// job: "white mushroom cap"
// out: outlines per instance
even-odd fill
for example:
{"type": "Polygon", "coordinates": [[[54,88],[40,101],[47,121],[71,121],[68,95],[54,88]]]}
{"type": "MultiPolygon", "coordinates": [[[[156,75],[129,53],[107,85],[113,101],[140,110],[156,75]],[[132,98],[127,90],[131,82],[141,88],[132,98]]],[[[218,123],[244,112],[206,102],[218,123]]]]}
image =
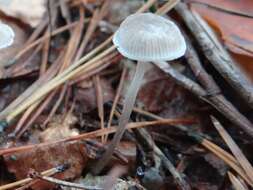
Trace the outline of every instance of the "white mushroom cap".
{"type": "Polygon", "coordinates": [[[0,49],[5,48],[9,46],[13,43],[15,34],[14,33],[11,27],[7,25],[0,22],[0,49]]]}
{"type": "Polygon", "coordinates": [[[186,44],[184,38],[181,33],[178,27],[171,21],[160,16],[150,13],[138,13],[129,16],[122,22],[119,28],[116,32],[113,38],[113,42],[121,54],[126,57],[133,60],[144,61],[168,61],[176,59],[184,55],[186,48],[186,44]]]}

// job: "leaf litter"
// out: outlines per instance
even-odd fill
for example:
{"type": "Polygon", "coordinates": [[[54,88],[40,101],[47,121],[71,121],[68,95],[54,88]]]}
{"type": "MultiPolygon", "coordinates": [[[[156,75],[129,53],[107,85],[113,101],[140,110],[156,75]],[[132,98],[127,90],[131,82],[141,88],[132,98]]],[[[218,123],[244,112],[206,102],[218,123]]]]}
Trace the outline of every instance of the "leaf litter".
{"type": "MultiPolygon", "coordinates": [[[[44,1],[40,6],[41,11],[24,11],[19,18],[17,5],[12,5],[5,10],[1,19],[7,19],[7,24],[15,26],[14,31],[18,37],[13,46],[5,50],[1,56],[3,63],[1,85],[1,130],[1,168],[0,189],[16,188],[23,189],[71,189],[88,187],[108,189],[158,189],[212,189],[249,188],[253,184],[250,155],[246,154],[251,148],[251,132],[242,127],[243,120],[251,127],[251,101],[244,98],[244,92],[238,90],[230,80],[234,73],[229,71],[228,77],[221,78],[208,63],[214,64],[217,52],[204,47],[196,33],[189,32],[188,18],[184,17],[188,12],[196,16],[195,10],[206,19],[213,10],[225,13],[234,12],[242,17],[251,14],[241,2],[231,3],[224,1],[217,3],[197,1],[187,1],[192,6],[184,8],[185,4],[174,0],[166,2],[154,0],[142,1],[123,0],[114,2],[93,0],[89,1],[71,0],[73,1],[60,1],[48,3],[44,1]],[[107,166],[99,174],[93,175],[94,168],[107,148],[116,130],[124,101],[125,93],[135,69],[134,63],[121,57],[111,46],[105,51],[116,28],[125,17],[137,11],[141,7],[140,11],[156,11],[161,14],[166,14],[176,21],[189,39],[189,47],[195,51],[172,63],[172,72],[168,74],[152,65],[146,74],[124,137],[107,166]],[[222,95],[230,93],[240,96],[248,108],[243,109],[235,107],[230,98],[222,95]],[[196,6],[203,6],[203,3],[209,5],[197,10],[196,6]],[[227,82],[234,88],[226,88],[227,82]],[[9,122],[7,127],[4,121],[5,117],[9,122]],[[221,136],[213,129],[214,124],[221,136]],[[210,59],[208,52],[215,54],[210,59]],[[61,166],[67,166],[61,170],[56,170],[61,166]],[[95,182],[100,177],[103,182],[95,182]],[[175,9],[168,11],[176,5],[175,9]],[[212,115],[216,118],[214,122],[212,115]]],[[[227,52],[223,49],[223,45],[227,46],[238,62],[245,61],[241,56],[247,56],[247,67],[252,60],[245,50],[249,47],[239,41],[230,42],[231,34],[242,35],[248,31],[241,28],[241,33],[232,28],[228,30],[224,24],[229,20],[224,14],[218,26],[226,42],[217,39],[221,44],[221,56],[227,59],[227,52]],[[237,48],[232,48],[231,44],[237,48]]],[[[22,6],[29,9],[32,4],[28,2],[22,6]]],[[[202,26],[204,21],[197,19],[195,21],[202,26]]],[[[243,86],[246,91],[250,93],[250,86],[243,86]]],[[[244,73],[238,73],[244,78],[244,73]]]]}

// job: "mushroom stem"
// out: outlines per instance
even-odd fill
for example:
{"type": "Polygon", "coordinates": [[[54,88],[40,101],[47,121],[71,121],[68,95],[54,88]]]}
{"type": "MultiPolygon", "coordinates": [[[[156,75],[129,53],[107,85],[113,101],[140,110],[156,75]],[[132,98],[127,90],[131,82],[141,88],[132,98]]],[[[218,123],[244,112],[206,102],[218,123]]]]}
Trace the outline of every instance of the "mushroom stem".
{"type": "Polygon", "coordinates": [[[127,92],[121,116],[120,116],[118,129],[117,130],[114,136],[112,141],[108,147],[108,148],[98,162],[97,167],[94,168],[94,173],[97,174],[100,172],[109,161],[115,149],[119,143],[123,135],[130,117],[131,113],[133,109],[134,105],[138,92],[139,89],[141,85],[142,79],[147,69],[147,64],[144,62],[138,61],[137,66],[134,77],[127,92]]]}

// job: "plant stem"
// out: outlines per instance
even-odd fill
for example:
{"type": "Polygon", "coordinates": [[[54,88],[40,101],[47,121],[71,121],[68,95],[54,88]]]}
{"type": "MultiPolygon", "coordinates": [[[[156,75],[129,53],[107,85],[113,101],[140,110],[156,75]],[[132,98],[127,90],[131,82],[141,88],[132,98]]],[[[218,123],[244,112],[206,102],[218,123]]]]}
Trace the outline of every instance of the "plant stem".
{"type": "Polygon", "coordinates": [[[96,174],[100,173],[100,172],[109,161],[114,151],[121,139],[123,135],[130,117],[132,111],[134,106],[138,91],[141,85],[142,79],[144,75],[147,68],[147,67],[146,63],[138,61],[136,71],[133,79],[127,92],[126,97],[123,108],[122,114],[119,120],[119,126],[115,134],[111,143],[108,148],[104,154],[100,159],[98,163],[96,167],[95,166],[93,172],[96,174]]]}

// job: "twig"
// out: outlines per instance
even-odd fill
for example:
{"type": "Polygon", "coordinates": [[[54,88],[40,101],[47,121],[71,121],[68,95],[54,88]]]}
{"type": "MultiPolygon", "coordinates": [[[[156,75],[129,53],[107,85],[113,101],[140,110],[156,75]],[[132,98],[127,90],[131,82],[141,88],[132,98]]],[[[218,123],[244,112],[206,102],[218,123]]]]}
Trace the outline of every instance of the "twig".
{"type": "MultiPolygon", "coordinates": [[[[71,37],[68,44],[66,53],[64,59],[63,64],[62,64],[59,72],[61,72],[67,67],[70,65],[78,48],[79,41],[80,41],[83,28],[84,12],[83,8],[80,8],[79,11],[80,16],[79,23],[74,30],[71,31],[71,37]]],[[[45,126],[50,120],[53,117],[61,103],[63,99],[68,87],[69,87],[67,82],[62,88],[55,89],[55,91],[60,91],[60,94],[58,99],[56,103],[50,112],[46,120],[44,121],[43,126],[45,126]]]]}
{"type": "Polygon", "coordinates": [[[222,149],[218,146],[210,141],[209,141],[206,139],[197,137],[195,140],[197,140],[203,146],[225,162],[228,165],[238,173],[246,182],[252,186],[253,185],[251,181],[248,177],[244,171],[241,167],[237,160],[230,154],[224,150],[222,149]]]}
{"type": "MultiPolygon", "coordinates": [[[[30,178],[28,178],[21,180],[8,184],[0,186],[0,190],[12,189],[16,187],[30,182],[34,180],[35,179],[28,177],[30,178]]],[[[62,168],[65,166],[61,166],[59,167],[51,168],[51,169],[41,172],[41,175],[44,176],[49,176],[53,175],[62,171],[62,168]]]]}
{"type": "MultiPolygon", "coordinates": [[[[204,134],[199,133],[192,131],[186,127],[185,127],[181,125],[172,125],[172,127],[175,127],[180,130],[184,132],[190,137],[194,140],[201,144],[203,146],[208,150],[215,154],[215,155],[221,159],[228,165],[236,171],[246,182],[252,186],[253,184],[244,171],[241,167],[239,163],[232,155],[221,148],[212,142],[205,138],[204,139],[204,134]]],[[[153,119],[160,120],[164,119],[163,118],[159,116],[153,114],[139,109],[138,108],[134,108],[134,111],[145,116],[147,116],[153,119]]]]}
{"type": "Polygon", "coordinates": [[[210,62],[217,70],[240,95],[248,104],[253,109],[253,86],[245,77],[236,64],[228,55],[228,54],[224,48],[220,49],[223,46],[215,44],[218,40],[214,40],[212,36],[208,35],[205,28],[207,25],[204,26],[201,22],[204,22],[198,14],[196,13],[193,14],[187,7],[184,3],[178,3],[175,9],[179,15],[183,18],[186,24],[193,34],[201,47],[205,55],[210,62]]]}
{"type": "Polygon", "coordinates": [[[107,8],[109,1],[107,0],[105,0],[100,10],[98,9],[95,10],[89,24],[84,36],[84,37],[81,43],[74,61],[75,62],[79,60],[90,39],[97,27],[100,20],[103,19],[105,13],[105,9],[107,8]]]}
{"type": "Polygon", "coordinates": [[[158,66],[158,67],[172,78],[176,81],[175,82],[187,89],[194,94],[201,98],[205,97],[207,94],[203,88],[198,84],[190,79],[186,77],[182,74],[180,73],[176,70],[169,64],[166,62],[156,62],[155,65],[158,66]]]}
{"type": "MultiPolygon", "coordinates": [[[[55,63],[56,64],[52,64],[52,65],[46,72],[43,76],[42,76],[28,88],[16,99],[9,105],[0,113],[0,119],[3,119],[13,110],[20,104],[25,100],[34,92],[39,88],[45,83],[49,80],[56,74],[58,70],[60,65],[55,63]]],[[[65,51],[63,50],[56,61],[58,63],[60,63],[61,60],[63,55],[64,55],[65,51]]]]}
{"type": "Polygon", "coordinates": [[[43,176],[38,175],[40,176],[36,176],[36,177],[45,181],[53,183],[58,185],[63,186],[74,188],[89,190],[102,190],[102,188],[94,186],[89,186],[81,184],[74,183],[61,180],[51,177],[43,176]]]}
{"type": "Polygon", "coordinates": [[[188,48],[185,57],[188,63],[199,82],[200,82],[206,91],[207,95],[208,96],[202,97],[204,99],[214,107],[226,117],[231,123],[235,124],[241,128],[248,134],[252,137],[253,137],[253,126],[249,120],[243,115],[221,94],[221,90],[220,89],[211,76],[207,73],[203,67],[197,54],[194,48],[191,44],[189,40],[187,40],[188,44],[187,42],[188,48]]]}
{"type": "Polygon", "coordinates": [[[94,12],[87,29],[85,33],[84,37],[77,52],[74,62],[78,61],[82,55],[84,50],[92,35],[96,28],[99,14],[99,10],[97,8],[94,12]]]}
{"type": "MultiPolygon", "coordinates": [[[[98,162],[96,168],[93,172],[97,174],[101,172],[102,170],[106,165],[109,161],[114,151],[114,150],[117,146],[121,139],[123,134],[124,134],[125,128],[126,127],[120,127],[117,131],[113,138],[112,142],[111,143],[109,146],[110,146],[103,155],[101,159],[98,162]]],[[[149,1],[145,4],[149,4],[149,2],[153,2],[149,5],[151,5],[156,1],[149,1]]],[[[159,13],[159,10],[163,9],[165,7],[161,7],[157,12],[159,13]]],[[[175,2],[170,2],[170,4],[173,4],[175,2]]],[[[167,7],[169,4],[164,5],[167,7]]],[[[137,76],[138,78],[138,75],[135,75],[135,77],[137,76]]],[[[120,120],[120,122],[122,121],[124,120],[120,120]]],[[[166,14],[165,12],[162,13],[166,14]]],[[[137,94],[136,92],[135,97],[137,94]]],[[[125,106],[123,109],[126,108],[125,106]]],[[[172,6],[171,8],[173,8],[172,6]]],[[[170,10],[169,8],[168,10],[170,10]]],[[[113,47],[115,47],[114,45],[113,47]]],[[[138,67],[137,68],[138,70],[138,67]]]]}
{"type": "Polygon", "coordinates": [[[16,140],[20,138],[29,127],[34,123],[37,118],[42,112],[53,98],[55,96],[56,92],[51,92],[44,101],[40,104],[39,108],[35,111],[31,117],[32,118],[29,118],[28,122],[23,126],[21,130],[17,131],[16,130],[10,135],[13,136],[14,136],[16,140]]]}
{"type": "Polygon", "coordinates": [[[236,190],[249,190],[249,189],[246,185],[242,180],[238,179],[239,178],[235,176],[230,172],[228,172],[228,175],[230,180],[233,185],[233,186],[235,189],[236,190]]]}
{"type": "MultiPolygon", "coordinates": [[[[23,151],[31,149],[35,147],[41,146],[45,146],[60,143],[74,141],[84,139],[88,139],[103,136],[101,135],[106,135],[114,133],[117,129],[117,127],[113,126],[109,128],[107,128],[101,129],[86,133],[75,136],[70,137],[56,141],[36,144],[23,146],[19,147],[14,147],[10,148],[0,149],[0,155],[10,154],[11,153],[23,151]]],[[[153,126],[169,125],[184,124],[193,124],[199,122],[194,118],[176,118],[172,119],[165,119],[158,121],[148,121],[144,122],[128,123],[127,128],[127,130],[130,129],[146,127],[153,126]]]]}
{"type": "MultiPolygon", "coordinates": [[[[42,53],[42,58],[40,70],[40,76],[45,73],[45,72],[47,69],[47,65],[50,52],[50,47],[51,37],[48,38],[44,40],[46,41],[44,42],[42,50],[43,50],[42,53]]],[[[46,34],[46,35],[50,34],[50,30],[48,27],[46,34]]]]}
{"type": "MultiPolygon", "coordinates": [[[[164,166],[169,170],[180,189],[185,190],[189,190],[191,189],[189,184],[184,180],[180,173],[179,173],[171,162],[156,145],[152,138],[147,131],[148,130],[142,129],[137,129],[136,133],[139,135],[137,136],[142,138],[139,141],[139,143],[144,144],[154,151],[155,154],[159,157],[160,157],[163,162],[164,166]]],[[[138,138],[137,139],[138,141],[138,138]]]]}
{"type": "MultiPolygon", "coordinates": [[[[103,52],[98,55],[91,60],[87,62],[83,65],[80,65],[89,59],[111,42],[112,36],[106,40],[106,41],[89,53],[87,54],[82,58],[81,59],[70,66],[60,74],[53,79],[45,85],[40,88],[32,97],[32,98],[26,101],[15,110],[7,116],[5,122],[9,123],[19,114],[24,111],[28,107],[34,103],[39,99],[43,97],[53,89],[58,86],[65,82],[67,80],[79,73],[82,72],[92,69],[97,66],[99,66],[93,63],[97,61],[106,55],[114,51],[116,47],[112,46],[110,47],[103,52]]],[[[156,1],[154,0],[149,0],[142,8],[137,11],[142,11],[147,9],[151,5],[156,1]]]]}
{"type": "Polygon", "coordinates": [[[248,176],[252,183],[253,183],[253,168],[249,161],[247,159],[232,138],[223,127],[219,121],[215,118],[212,116],[211,118],[215,128],[216,128],[219,133],[230,149],[233,154],[236,158],[241,166],[244,170],[245,172],[248,176]]]}
{"type": "MultiPolygon", "coordinates": [[[[33,111],[39,106],[40,102],[40,101],[37,102],[28,108],[19,121],[14,131],[11,135],[11,136],[15,136],[17,140],[23,133],[35,120],[39,114],[43,111],[45,107],[50,101],[53,97],[55,93],[53,91],[47,98],[40,106],[33,116],[29,119],[28,123],[21,129],[30,114],[33,111]]],[[[64,54],[65,50],[62,51],[62,52],[54,63],[44,75],[39,78],[38,83],[41,79],[43,83],[43,81],[45,76],[49,77],[48,78],[47,80],[48,80],[54,76],[57,72],[59,70],[60,64],[61,59],[64,54]]],[[[26,90],[23,94],[21,94],[20,98],[27,94],[31,90],[35,90],[34,87],[37,88],[39,88],[39,86],[32,86],[26,90]]],[[[15,106],[15,100],[8,108],[12,106],[15,106]]]]}
{"type": "Polygon", "coordinates": [[[180,2],[180,0],[171,0],[169,1],[163,5],[160,9],[158,9],[156,13],[159,14],[163,15],[167,13],[173,8],[177,5],[176,4],[180,2]]]}
{"type": "MultiPolygon", "coordinates": [[[[29,44],[16,55],[11,62],[15,62],[19,59],[27,52],[36,46],[41,43],[46,39],[50,37],[49,33],[48,35],[41,37],[29,44]]],[[[52,32],[51,37],[63,32],[71,28],[72,28],[78,24],[77,20],[76,22],[71,23],[70,25],[66,25],[61,27],[57,29],[52,32]]],[[[84,21],[85,23],[89,21],[89,19],[85,19],[84,21]]]]}

